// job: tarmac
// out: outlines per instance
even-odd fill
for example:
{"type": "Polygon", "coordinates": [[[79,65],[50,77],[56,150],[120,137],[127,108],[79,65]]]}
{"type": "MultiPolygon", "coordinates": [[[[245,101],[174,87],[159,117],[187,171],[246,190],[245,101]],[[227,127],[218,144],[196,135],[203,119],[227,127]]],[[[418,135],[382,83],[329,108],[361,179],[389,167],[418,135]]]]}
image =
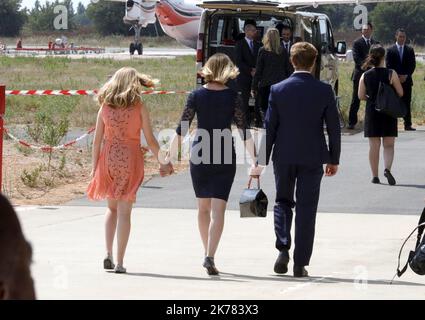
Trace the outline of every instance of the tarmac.
{"type": "MultiPolygon", "coordinates": [[[[268,170],[262,178],[262,186],[269,198],[269,210],[267,218],[239,218],[238,198],[247,181],[246,166],[239,165],[229,202],[224,232],[216,258],[216,263],[221,273],[219,277],[208,276],[202,266],[203,250],[198,232],[196,204],[188,171],[165,179],[156,177],[146,182],[140,190],[132,218],[132,230],[125,262],[128,274],[120,275],[103,270],[102,263],[105,251],[103,235],[105,204],[89,202],[85,198],[70,202],[67,206],[47,207],[17,207],[26,237],[34,247],[34,262],[32,270],[39,299],[171,299],[210,299],[253,299],[257,300],[270,299],[286,300],[295,299],[425,299],[425,277],[418,276],[410,270],[400,279],[390,282],[396,271],[398,252],[404,240],[417,224],[420,213],[424,206],[424,176],[425,140],[424,127],[415,132],[401,132],[396,145],[396,156],[393,171],[399,185],[392,187],[383,182],[380,186],[371,184],[367,156],[368,144],[360,132],[344,136],[340,172],[335,178],[324,178],[317,222],[314,252],[309,269],[310,277],[305,279],[292,278],[292,260],[288,274],[282,276],[274,274],[273,265],[278,253],[274,247],[273,213],[274,187],[272,170],[268,170]]],[[[409,250],[413,249],[413,239],[407,243],[401,262],[406,261],[409,250]]]]}
{"type": "MultiPolygon", "coordinates": [[[[227,211],[225,229],[216,258],[216,264],[221,273],[218,277],[209,277],[202,268],[203,251],[197,228],[197,210],[185,209],[158,209],[136,208],[132,216],[132,230],[125,262],[128,274],[117,274],[103,270],[104,244],[103,237],[104,207],[43,207],[39,208],[19,208],[19,214],[25,234],[34,248],[34,262],[32,269],[38,299],[102,299],[112,300],[129,299],[162,300],[275,299],[279,300],[306,299],[425,299],[425,277],[420,277],[409,270],[403,277],[390,284],[397,267],[397,257],[400,246],[417,222],[417,217],[410,215],[395,215],[324,213],[318,213],[314,254],[309,268],[310,277],[302,279],[292,277],[292,261],[287,275],[276,275],[273,271],[273,265],[277,255],[274,245],[273,218],[270,211],[267,218],[240,218],[237,211],[227,211]]],[[[412,240],[403,255],[403,263],[414,244],[412,240]]]]}

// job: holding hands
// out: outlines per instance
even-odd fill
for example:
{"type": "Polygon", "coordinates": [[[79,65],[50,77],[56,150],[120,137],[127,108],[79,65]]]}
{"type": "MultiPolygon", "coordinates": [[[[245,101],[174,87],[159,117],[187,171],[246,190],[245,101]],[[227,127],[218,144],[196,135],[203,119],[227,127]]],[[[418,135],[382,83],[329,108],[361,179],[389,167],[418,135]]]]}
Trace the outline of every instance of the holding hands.
{"type": "Polygon", "coordinates": [[[170,175],[174,173],[174,169],[169,156],[169,152],[161,150],[160,150],[158,155],[159,165],[160,163],[159,170],[160,176],[163,177],[170,175]]]}
{"type": "Polygon", "coordinates": [[[164,177],[170,175],[174,173],[174,168],[170,161],[168,164],[160,164],[159,170],[161,178],[162,177],[164,177]]]}

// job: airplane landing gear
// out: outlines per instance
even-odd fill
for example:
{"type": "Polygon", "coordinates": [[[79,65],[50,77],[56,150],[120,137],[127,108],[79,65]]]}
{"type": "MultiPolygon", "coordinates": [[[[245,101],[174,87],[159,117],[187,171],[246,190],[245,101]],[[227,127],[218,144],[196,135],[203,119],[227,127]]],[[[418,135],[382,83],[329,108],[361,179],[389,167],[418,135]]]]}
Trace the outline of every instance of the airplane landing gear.
{"type": "Polygon", "coordinates": [[[139,52],[138,53],[138,55],[143,55],[143,46],[141,40],[140,33],[141,35],[141,30],[142,26],[138,25],[133,25],[132,28],[134,29],[135,33],[135,40],[132,44],[131,42],[129,50],[130,51],[130,55],[134,55],[135,51],[139,52]]]}
{"type": "Polygon", "coordinates": [[[134,55],[137,50],[138,55],[143,55],[143,46],[141,42],[139,44],[131,43],[130,45],[129,52],[130,50],[130,55],[134,55]]]}

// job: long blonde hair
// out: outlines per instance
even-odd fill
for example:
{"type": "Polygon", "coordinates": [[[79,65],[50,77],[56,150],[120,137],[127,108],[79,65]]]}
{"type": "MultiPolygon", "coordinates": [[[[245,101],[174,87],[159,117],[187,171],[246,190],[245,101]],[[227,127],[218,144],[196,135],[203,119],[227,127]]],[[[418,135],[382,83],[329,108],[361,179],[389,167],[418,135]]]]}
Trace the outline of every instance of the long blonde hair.
{"type": "Polygon", "coordinates": [[[239,70],[227,55],[222,53],[217,53],[210,57],[203,68],[201,69],[200,73],[207,83],[210,82],[217,82],[222,84],[226,84],[229,79],[234,79],[239,75],[239,70]]]}
{"type": "Polygon", "coordinates": [[[280,39],[280,35],[278,29],[274,28],[269,28],[265,34],[263,38],[263,42],[265,50],[276,53],[277,54],[281,54],[282,51],[280,39]]]}
{"type": "Polygon", "coordinates": [[[113,108],[124,108],[133,106],[136,104],[141,102],[141,93],[144,87],[152,88],[158,81],[144,74],[139,73],[135,68],[125,67],[118,70],[104,85],[99,91],[97,98],[99,104],[102,105],[106,104],[113,108]]]}

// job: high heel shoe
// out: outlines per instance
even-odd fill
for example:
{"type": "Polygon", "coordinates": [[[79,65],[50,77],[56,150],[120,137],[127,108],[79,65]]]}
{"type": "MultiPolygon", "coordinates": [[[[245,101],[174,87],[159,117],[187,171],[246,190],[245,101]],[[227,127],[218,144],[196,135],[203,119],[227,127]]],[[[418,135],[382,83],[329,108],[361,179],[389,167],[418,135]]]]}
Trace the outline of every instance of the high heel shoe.
{"type": "Polygon", "coordinates": [[[105,271],[106,270],[113,270],[115,268],[115,264],[113,263],[113,259],[112,255],[108,254],[107,255],[104,260],[103,263],[105,271]]]}
{"type": "Polygon", "coordinates": [[[215,266],[214,259],[213,257],[205,257],[205,259],[203,263],[203,267],[206,268],[207,274],[210,275],[219,275],[219,272],[215,266]]]}

